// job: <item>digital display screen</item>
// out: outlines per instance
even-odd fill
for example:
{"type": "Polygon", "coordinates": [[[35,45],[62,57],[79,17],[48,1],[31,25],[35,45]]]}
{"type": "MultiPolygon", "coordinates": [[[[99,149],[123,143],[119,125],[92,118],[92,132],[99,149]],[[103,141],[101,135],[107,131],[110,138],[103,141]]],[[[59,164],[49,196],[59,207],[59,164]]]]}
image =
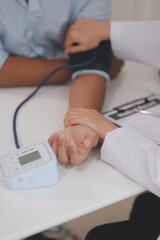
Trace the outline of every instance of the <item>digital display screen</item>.
{"type": "Polygon", "coordinates": [[[30,153],[24,156],[18,158],[20,162],[21,165],[24,165],[39,159],[41,158],[41,154],[40,156],[39,151],[35,151],[35,152],[30,153]]]}

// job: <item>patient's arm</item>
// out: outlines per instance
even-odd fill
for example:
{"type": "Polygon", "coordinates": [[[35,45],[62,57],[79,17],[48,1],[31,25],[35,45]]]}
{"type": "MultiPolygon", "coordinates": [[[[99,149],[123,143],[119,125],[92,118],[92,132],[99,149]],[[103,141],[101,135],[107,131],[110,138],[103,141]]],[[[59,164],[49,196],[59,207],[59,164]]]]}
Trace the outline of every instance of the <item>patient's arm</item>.
{"type": "MultiPolygon", "coordinates": [[[[35,58],[18,57],[14,56],[16,57],[9,57],[4,64],[0,70],[0,87],[5,87],[26,86],[33,86],[37,85],[52,71],[58,67],[69,64],[69,60],[65,59],[51,60],[35,58]]],[[[62,70],[52,77],[49,82],[50,84],[55,83],[62,83],[70,79],[71,74],[71,70],[62,70]]]]}
{"type": "Polygon", "coordinates": [[[78,107],[85,108],[92,108],[97,110],[100,111],[102,106],[105,94],[106,88],[106,83],[105,79],[101,76],[96,74],[90,73],[82,75],[81,75],[74,80],[72,84],[70,92],[69,106],[70,110],[72,108],[78,107]]]}

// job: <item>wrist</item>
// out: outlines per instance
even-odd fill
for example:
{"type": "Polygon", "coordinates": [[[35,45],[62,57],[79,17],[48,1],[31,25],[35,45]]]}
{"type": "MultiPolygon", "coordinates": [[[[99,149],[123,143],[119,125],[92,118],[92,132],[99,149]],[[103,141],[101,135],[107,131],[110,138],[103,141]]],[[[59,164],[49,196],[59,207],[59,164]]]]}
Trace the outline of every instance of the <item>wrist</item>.
{"type": "Polygon", "coordinates": [[[111,39],[110,38],[110,22],[106,22],[108,21],[104,22],[100,22],[99,25],[99,34],[101,42],[102,41],[111,39]]]}
{"type": "Polygon", "coordinates": [[[106,126],[102,127],[102,128],[99,133],[101,141],[102,142],[103,142],[108,132],[110,132],[118,128],[119,128],[119,127],[112,123],[108,124],[106,126]]]}

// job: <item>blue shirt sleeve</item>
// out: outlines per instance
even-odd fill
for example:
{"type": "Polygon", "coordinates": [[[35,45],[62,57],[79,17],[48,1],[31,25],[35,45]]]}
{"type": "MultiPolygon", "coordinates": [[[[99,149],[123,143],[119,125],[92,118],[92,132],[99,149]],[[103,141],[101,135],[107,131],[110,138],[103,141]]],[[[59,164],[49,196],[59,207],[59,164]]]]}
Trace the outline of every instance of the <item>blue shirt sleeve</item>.
{"type": "Polygon", "coordinates": [[[0,69],[2,67],[4,63],[7,59],[9,55],[5,50],[1,40],[0,38],[0,69]]]}
{"type": "Polygon", "coordinates": [[[111,9],[111,1],[109,0],[88,0],[90,1],[86,1],[86,3],[79,13],[77,17],[78,18],[90,18],[95,19],[101,21],[106,21],[110,19],[111,9]]]}

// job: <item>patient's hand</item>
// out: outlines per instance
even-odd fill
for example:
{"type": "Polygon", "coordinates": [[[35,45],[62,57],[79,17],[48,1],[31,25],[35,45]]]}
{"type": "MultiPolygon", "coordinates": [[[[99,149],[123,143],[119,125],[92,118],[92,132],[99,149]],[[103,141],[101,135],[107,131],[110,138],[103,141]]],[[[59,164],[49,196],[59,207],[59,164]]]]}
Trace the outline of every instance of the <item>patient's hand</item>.
{"type": "Polygon", "coordinates": [[[94,147],[98,144],[99,136],[93,129],[87,126],[83,125],[75,125],[77,126],[72,126],[68,127],[63,131],[59,131],[51,135],[48,141],[55,153],[58,159],[61,163],[69,163],[73,165],[78,165],[85,161],[88,157],[91,150],[94,147]]]}

